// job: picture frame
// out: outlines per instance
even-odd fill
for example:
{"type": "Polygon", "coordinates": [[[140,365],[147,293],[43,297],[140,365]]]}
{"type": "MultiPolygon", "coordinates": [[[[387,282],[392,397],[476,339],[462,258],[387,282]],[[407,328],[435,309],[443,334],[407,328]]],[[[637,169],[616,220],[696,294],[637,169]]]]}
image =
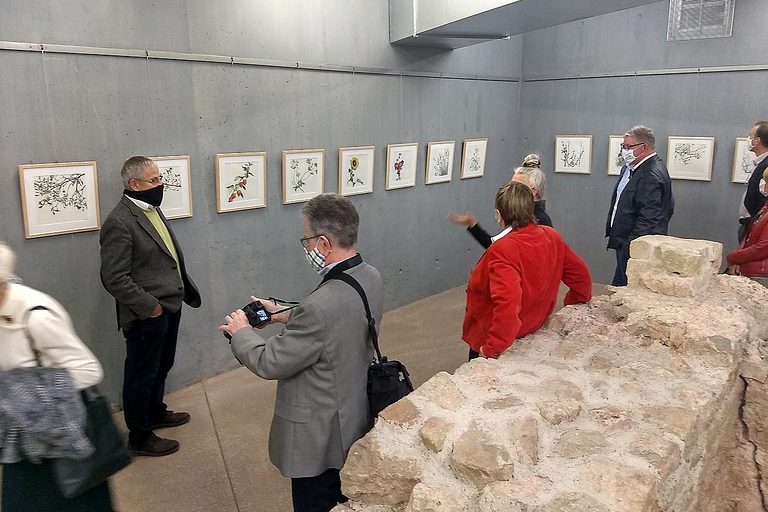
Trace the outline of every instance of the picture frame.
{"type": "Polygon", "coordinates": [[[157,165],[163,180],[164,191],[161,209],[166,218],[170,220],[191,217],[193,213],[192,204],[190,158],[187,154],[176,156],[166,156],[150,157],[157,165]]]}
{"type": "Polygon", "coordinates": [[[475,139],[466,139],[463,144],[460,179],[469,179],[483,177],[487,150],[488,138],[477,138],[475,139]]]}
{"type": "Polygon", "coordinates": [[[96,161],[83,162],[32,164],[19,165],[20,188],[25,239],[100,230],[100,221],[97,170],[96,161]]]}
{"type": "Polygon", "coordinates": [[[415,186],[418,152],[419,143],[400,143],[396,144],[391,144],[387,146],[386,182],[385,186],[386,190],[390,190],[415,186]]]}
{"type": "Polygon", "coordinates": [[[374,169],[375,157],[375,146],[358,146],[356,147],[345,147],[339,148],[339,194],[343,196],[349,196],[369,193],[373,192],[374,169]]]}
{"type": "Polygon", "coordinates": [[[608,158],[607,175],[612,176],[618,176],[621,174],[621,170],[624,164],[621,155],[621,144],[623,143],[624,135],[609,135],[608,158]]]}
{"type": "Polygon", "coordinates": [[[685,136],[668,136],[667,168],[671,179],[701,181],[711,181],[715,138],[711,137],[685,136]]]}
{"type": "Polygon", "coordinates": [[[732,182],[737,183],[744,184],[748,182],[755,168],[754,159],[754,153],[748,150],[746,145],[747,137],[737,137],[736,141],[732,175],[732,182]]]}
{"type": "Polygon", "coordinates": [[[289,204],[305,202],[323,192],[324,164],[324,149],[299,149],[297,150],[283,150],[282,156],[283,204],[289,204]]]}
{"type": "Polygon", "coordinates": [[[429,142],[427,148],[427,155],[425,167],[425,185],[449,182],[451,181],[455,147],[455,141],[436,141],[434,142],[429,142]]]}
{"type": "Polygon", "coordinates": [[[587,174],[591,174],[592,140],[592,135],[557,135],[555,138],[555,160],[554,173],[560,173],[587,174]]]}
{"type": "Polygon", "coordinates": [[[238,153],[221,153],[215,155],[215,172],[217,213],[223,213],[262,208],[266,207],[268,202],[267,181],[267,157],[266,152],[242,152],[238,153]]]}

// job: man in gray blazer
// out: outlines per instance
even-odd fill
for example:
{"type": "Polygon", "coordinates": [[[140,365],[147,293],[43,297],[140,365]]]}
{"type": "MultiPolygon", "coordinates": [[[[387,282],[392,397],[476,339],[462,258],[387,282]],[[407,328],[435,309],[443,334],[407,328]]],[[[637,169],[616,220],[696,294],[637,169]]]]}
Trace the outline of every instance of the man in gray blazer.
{"type": "Polygon", "coordinates": [[[124,195],[106,219],[100,233],[101,255],[101,277],[104,288],[116,299],[118,323],[126,338],[126,356],[123,387],[123,403],[125,420],[129,431],[129,444],[136,455],[162,456],[178,451],[179,441],[157,437],[153,429],[178,426],[190,421],[189,413],[169,411],[163,401],[166,377],[174,362],[182,302],[198,308],[201,303],[199,292],[187,273],[181,248],[159,207],[162,201],[163,183],[157,165],[147,157],[136,156],[127,160],[120,171],[124,186],[124,195]]]}
{"type": "Polygon", "coordinates": [[[286,323],[283,333],[265,339],[252,329],[242,309],[228,315],[220,329],[232,336],[231,344],[234,355],[253,372],[264,379],[278,379],[276,403],[269,440],[270,459],[283,475],[291,478],[294,512],[328,512],[338,503],[348,501],[341,491],[339,474],[351,445],[368,431],[370,426],[366,388],[368,367],[374,357],[364,306],[360,295],[349,284],[329,277],[344,271],[358,281],[367,296],[372,316],[378,326],[382,313],[383,288],[381,277],[377,269],[363,262],[356,249],[359,220],[357,212],[349,200],[336,194],[324,194],[311,199],[303,208],[303,236],[301,240],[307,260],[324,278],[309,296],[289,312],[284,307],[264,299],[258,299],[272,315],[271,322],[286,323]]]}

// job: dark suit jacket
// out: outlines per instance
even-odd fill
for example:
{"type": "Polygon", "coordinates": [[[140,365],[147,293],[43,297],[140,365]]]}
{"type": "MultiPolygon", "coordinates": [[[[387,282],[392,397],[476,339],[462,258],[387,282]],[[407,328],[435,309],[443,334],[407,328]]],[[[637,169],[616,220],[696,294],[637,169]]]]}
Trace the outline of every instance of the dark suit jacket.
{"type": "Polygon", "coordinates": [[[181,308],[182,300],[194,308],[202,305],[199,291],[187,273],[182,250],[171,228],[160,210],[159,215],[168,228],[178,255],[181,272],[177,269],[176,262],[154,227],[141,209],[128,198],[124,196],[108,216],[101,229],[100,235],[101,255],[101,279],[105,288],[118,302],[118,322],[125,330],[133,321],[146,319],[159,303],[165,311],[176,312],[181,308]]]}
{"type": "MultiPolygon", "coordinates": [[[[606,225],[606,235],[609,248],[618,248],[641,236],[651,234],[667,234],[669,221],[674,213],[674,202],[669,174],[664,163],[658,156],[654,155],[637,167],[633,172],[619,199],[613,226],[611,226],[611,216],[616,200],[618,181],[614,188],[606,225]]],[[[622,174],[629,171],[626,166],[622,170],[622,174]]]]}
{"type": "Polygon", "coordinates": [[[768,156],[757,165],[748,182],[746,194],[744,200],[744,205],[752,218],[756,215],[767,199],[759,192],[759,183],[766,168],[768,168],[768,156]]]}

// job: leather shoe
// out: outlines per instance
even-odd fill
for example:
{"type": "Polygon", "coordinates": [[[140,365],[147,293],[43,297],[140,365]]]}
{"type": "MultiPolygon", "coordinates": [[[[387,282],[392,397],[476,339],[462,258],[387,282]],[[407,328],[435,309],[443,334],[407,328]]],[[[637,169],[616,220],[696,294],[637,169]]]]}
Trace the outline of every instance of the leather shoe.
{"type": "Polygon", "coordinates": [[[189,422],[191,417],[189,413],[185,412],[180,412],[166,411],[163,417],[159,418],[153,425],[153,429],[176,427],[185,424],[189,422]]]}
{"type": "Polygon", "coordinates": [[[159,437],[154,434],[150,434],[145,440],[139,443],[129,442],[129,445],[134,455],[139,456],[149,456],[158,457],[168,455],[177,452],[180,445],[178,441],[159,437]]]}

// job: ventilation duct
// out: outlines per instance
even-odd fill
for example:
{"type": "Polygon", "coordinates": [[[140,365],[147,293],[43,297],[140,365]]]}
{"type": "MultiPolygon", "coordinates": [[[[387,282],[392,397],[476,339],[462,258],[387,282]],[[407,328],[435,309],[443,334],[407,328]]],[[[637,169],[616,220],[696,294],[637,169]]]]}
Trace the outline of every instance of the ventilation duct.
{"type": "Polygon", "coordinates": [[[667,36],[667,41],[730,37],[732,34],[735,0],[670,0],[667,36]]]}

